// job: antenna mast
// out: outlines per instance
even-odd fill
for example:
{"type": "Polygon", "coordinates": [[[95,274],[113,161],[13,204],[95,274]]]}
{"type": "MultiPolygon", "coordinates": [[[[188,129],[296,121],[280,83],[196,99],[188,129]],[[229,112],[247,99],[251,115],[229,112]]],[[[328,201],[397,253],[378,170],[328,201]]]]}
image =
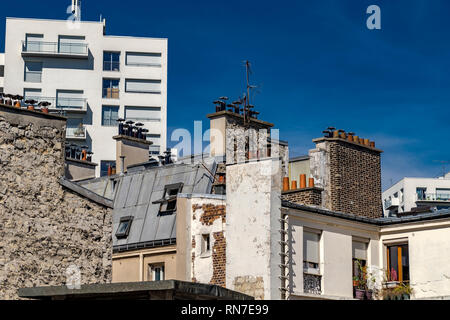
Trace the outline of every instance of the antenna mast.
{"type": "Polygon", "coordinates": [[[76,21],[81,21],[81,0],[72,0],[72,13],[74,16],[76,21]]]}
{"type": "Polygon", "coordinates": [[[250,91],[256,87],[252,85],[250,85],[250,79],[249,79],[251,72],[251,65],[249,61],[245,59],[244,64],[245,62],[246,72],[246,95],[244,98],[244,107],[243,111],[244,119],[244,125],[248,124],[250,121],[251,113],[251,109],[255,107],[250,104],[250,91]]]}

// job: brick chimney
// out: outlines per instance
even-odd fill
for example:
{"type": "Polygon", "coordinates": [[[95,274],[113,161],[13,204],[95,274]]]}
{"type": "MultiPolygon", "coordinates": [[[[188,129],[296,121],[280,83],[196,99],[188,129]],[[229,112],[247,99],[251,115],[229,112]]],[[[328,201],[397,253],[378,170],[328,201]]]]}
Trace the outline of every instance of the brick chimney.
{"type": "Polygon", "coordinates": [[[382,217],[381,186],[381,155],[383,151],[375,148],[375,142],[360,138],[352,133],[346,133],[341,130],[332,130],[325,137],[314,139],[317,148],[309,151],[311,174],[315,181],[316,186],[323,189],[322,198],[323,207],[333,210],[365,217],[374,218],[382,217]]]}

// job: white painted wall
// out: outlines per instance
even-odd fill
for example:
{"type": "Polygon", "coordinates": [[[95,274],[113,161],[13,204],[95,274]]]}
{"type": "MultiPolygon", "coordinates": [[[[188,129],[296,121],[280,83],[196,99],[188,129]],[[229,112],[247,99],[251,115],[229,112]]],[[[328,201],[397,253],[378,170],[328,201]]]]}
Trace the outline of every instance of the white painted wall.
{"type": "MultiPolygon", "coordinates": [[[[394,198],[394,194],[398,192],[400,200],[399,212],[409,211],[413,208],[417,207],[416,200],[416,188],[421,187],[427,188],[427,193],[436,193],[437,188],[450,188],[450,176],[447,175],[446,178],[411,178],[407,177],[398,182],[382,193],[383,205],[384,211],[384,215],[387,216],[389,212],[384,206],[385,200],[390,197],[394,198]],[[401,193],[402,188],[403,190],[403,198],[402,200],[401,193]]],[[[450,200],[448,204],[450,207],[450,200]]]]}
{"type": "Polygon", "coordinates": [[[227,215],[226,221],[227,247],[226,282],[227,288],[235,290],[234,281],[239,277],[248,277],[255,279],[262,277],[264,285],[264,299],[280,299],[280,278],[280,270],[279,266],[281,259],[279,255],[281,248],[279,243],[280,237],[280,224],[278,220],[280,216],[281,164],[278,160],[269,159],[261,161],[231,165],[227,166],[227,205],[226,209],[227,215]]]}
{"type": "MultiPolygon", "coordinates": [[[[144,107],[161,107],[161,121],[144,123],[150,134],[161,134],[161,151],[166,150],[167,104],[167,57],[168,43],[167,39],[103,36],[103,23],[81,21],[79,29],[69,29],[66,21],[30,19],[6,18],[5,65],[5,92],[16,94],[23,94],[25,88],[37,88],[42,89],[42,96],[55,98],[57,89],[78,90],[83,90],[89,105],[87,113],[78,116],[73,114],[67,115],[71,117],[82,117],[88,133],[88,139],[77,143],[91,146],[93,153],[93,161],[100,164],[100,160],[115,160],[115,142],[111,137],[117,134],[117,127],[110,127],[102,126],[102,105],[108,105],[119,106],[119,117],[124,117],[125,106],[144,107]],[[22,42],[29,33],[44,35],[43,42],[57,42],[60,35],[84,36],[89,48],[89,60],[59,58],[37,57],[22,57],[22,42]],[[125,65],[126,52],[135,52],[162,53],[162,67],[139,67],[125,65]],[[161,80],[161,94],[125,93],[125,79],[146,79],[161,80]],[[43,61],[42,83],[34,83],[24,82],[24,60],[43,61]],[[102,78],[114,78],[120,79],[120,99],[102,99],[102,78]],[[120,72],[103,71],[103,51],[115,51],[120,52],[120,72]]],[[[100,174],[100,165],[95,173],[100,174]]]]}
{"type": "Polygon", "coordinates": [[[407,241],[409,249],[410,269],[410,281],[413,292],[412,299],[442,298],[450,298],[450,236],[450,218],[384,226],[375,226],[299,210],[286,210],[289,214],[291,254],[290,259],[290,268],[291,272],[290,283],[291,299],[306,298],[313,298],[303,293],[303,227],[322,231],[320,246],[321,255],[320,270],[322,277],[322,294],[320,298],[339,299],[352,299],[352,240],[361,238],[369,240],[367,255],[369,270],[377,280],[375,287],[380,288],[387,268],[386,245],[407,241]]]}

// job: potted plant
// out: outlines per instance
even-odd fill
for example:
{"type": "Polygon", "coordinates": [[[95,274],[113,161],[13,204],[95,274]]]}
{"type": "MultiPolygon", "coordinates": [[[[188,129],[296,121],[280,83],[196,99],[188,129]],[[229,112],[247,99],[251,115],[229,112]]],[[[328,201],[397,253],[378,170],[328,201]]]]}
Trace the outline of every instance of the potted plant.
{"type": "Polygon", "coordinates": [[[358,276],[354,276],[353,280],[355,288],[355,297],[359,300],[364,300],[366,294],[367,286],[367,269],[364,265],[363,267],[361,263],[358,259],[357,261],[358,271],[358,276]]]}
{"type": "Polygon", "coordinates": [[[402,283],[400,284],[392,290],[393,293],[397,301],[398,300],[410,300],[410,297],[412,293],[412,290],[409,284],[402,283]]]}

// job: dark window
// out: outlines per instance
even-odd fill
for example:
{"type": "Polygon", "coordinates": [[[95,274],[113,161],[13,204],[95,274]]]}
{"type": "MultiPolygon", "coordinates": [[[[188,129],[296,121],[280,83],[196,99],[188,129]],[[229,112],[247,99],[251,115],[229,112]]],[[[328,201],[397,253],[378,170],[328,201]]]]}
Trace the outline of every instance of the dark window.
{"type": "Polygon", "coordinates": [[[177,194],[181,192],[183,185],[183,183],[176,183],[178,184],[167,185],[165,188],[163,199],[153,202],[154,203],[160,203],[160,207],[159,214],[174,212],[172,211],[176,211],[177,199],[177,194]]]}
{"type": "Polygon", "coordinates": [[[106,71],[120,71],[120,53],[118,52],[104,52],[103,61],[103,70],[106,71]]]}
{"type": "Polygon", "coordinates": [[[387,249],[388,281],[392,281],[405,282],[409,281],[409,263],[408,244],[400,245],[388,246],[387,249]]]}
{"type": "Polygon", "coordinates": [[[0,65],[0,77],[4,77],[4,65],[0,65]]]}
{"type": "Polygon", "coordinates": [[[118,79],[103,79],[103,98],[110,99],[119,99],[119,88],[120,80],[118,79]]]}
{"type": "Polygon", "coordinates": [[[112,170],[116,168],[116,162],[114,161],[103,161],[102,159],[101,164],[101,176],[108,176],[108,173],[111,169],[111,174],[112,172],[112,170]]]}
{"type": "Polygon", "coordinates": [[[427,189],[425,188],[416,188],[417,198],[419,200],[426,200],[426,193],[427,189]]]}
{"type": "Polygon", "coordinates": [[[118,228],[116,232],[116,237],[119,238],[126,238],[129,234],[133,218],[134,217],[129,216],[127,217],[122,217],[120,220],[120,222],[118,228]]]}
{"type": "Polygon", "coordinates": [[[117,126],[118,115],[119,111],[119,107],[117,106],[103,106],[102,109],[102,126],[117,126]]]}
{"type": "Polygon", "coordinates": [[[204,253],[210,251],[210,236],[209,234],[206,234],[202,235],[202,248],[201,252],[204,253]]]}

